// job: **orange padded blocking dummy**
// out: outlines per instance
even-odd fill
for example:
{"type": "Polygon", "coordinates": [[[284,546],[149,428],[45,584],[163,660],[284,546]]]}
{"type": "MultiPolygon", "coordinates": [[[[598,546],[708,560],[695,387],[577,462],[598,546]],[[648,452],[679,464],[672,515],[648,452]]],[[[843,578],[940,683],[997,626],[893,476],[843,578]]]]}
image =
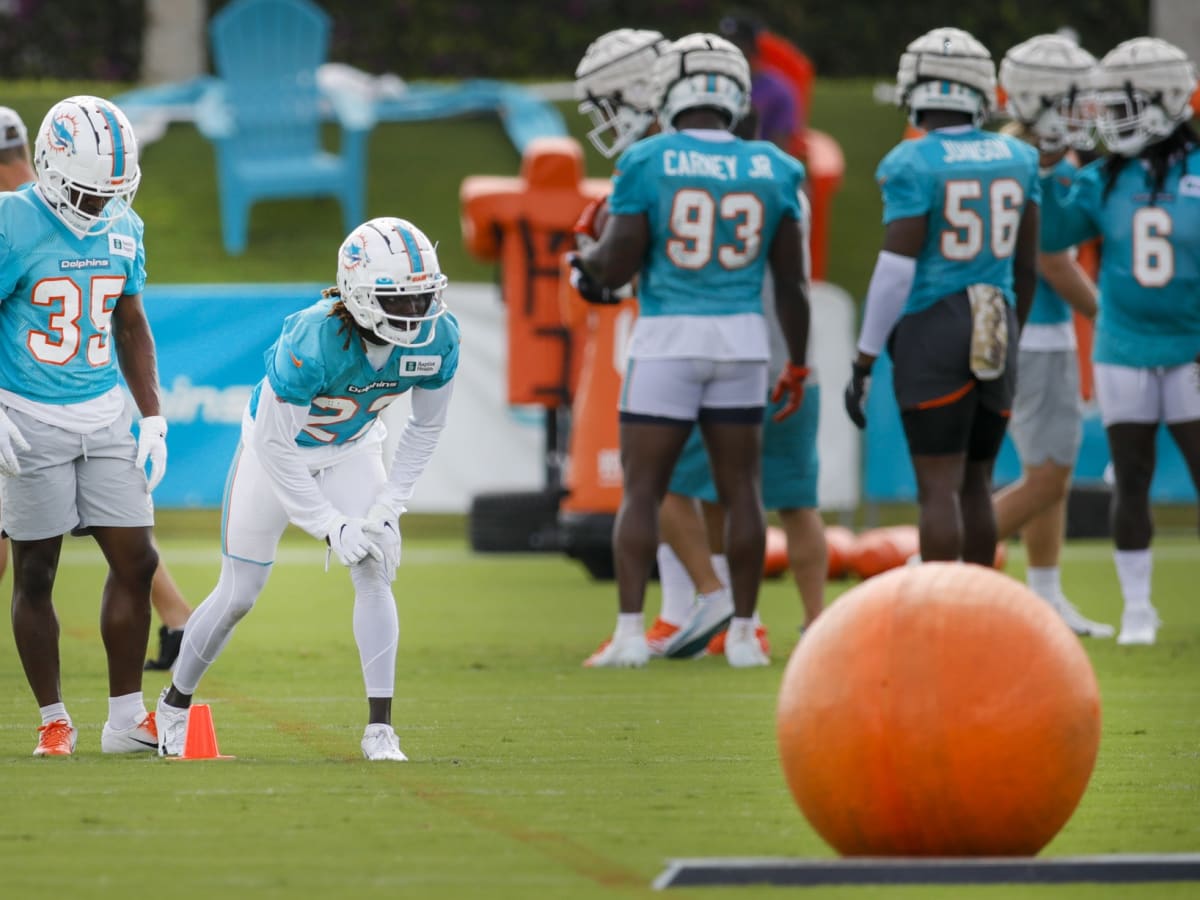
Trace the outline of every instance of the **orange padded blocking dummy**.
{"type": "MultiPolygon", "coordinates": [[[[572,346],[580,349],[572,355],[579,368],[572,373],[573,396],[570,433],[564,482],[567,492],[559,508],[568,522],[574,518],[616,513],[622,497],[623,479],[620,462],[618,405],[625,365],[626,344],[637,315],[637,300],[631,296],[614,305],[596,305],[585,302],[568,280],[570,267],[563,258],[559,286],[560,315],[572,338],[572,346]]],[[[607,205],[602,198],[588,205],[575,227],[575,233],[594,240],[598,238],[608,217],[607,205]]]]}
{"type": "Polygon", "coordinates": [[[787,571],[789,566],[787,534],[781,527],[773,526],[767,526],[765,540],[764,577],[771,578],[780,576],[787,571]]]}
{"type": "Polygon", "coordinates": [[[851,562],[856,552],[857,537],[851,529],[840,525],[827,525],[824,530],[827,549],[827,578],[832,580],[845,578],[851,573],[851,562]]]}
{"type": "MultiPolygon", "coordinates": [[[[897,525],[870,529],[857,536],[846,560],[849,570],[866,580],[888,570],[904,565],[919,555],[919,531],[916,525],[897,525]]],[[[1006,547],[1002,543],[997,543],[993,566],[998,569],[1005,568],[1007,557],[1006,547]]]]}
{"type": "Polygon", "coordinates": [[[831,605],[797,644],[785,671],[777,711],[777,737],[783,770],[793,797],[813,828],[840,854],[879,856],[979,856],[1036,854],[1065,824],[1081,799],[1094,765],[1100,738],[1100,698],[1092,667],[1078,639],[1055,612],[1022,584],[989,568],[959,563],[929,563],[893,570],[856,586],[831,605]]]}
{"type": "Polygon", "coordinates": [[[587,203],[610,192],[609,180],[584,178],[583,152],[578,142],[568,137],[542,137],[529,142],[522,159],[519,177],[476,175],[465,178],[460,187],[461,226],[467,251],[480,260],[499,262],[502,280],[501,294],[507,310],[508,364],[508,403],[535,404],[553,408],[568,405],[579,369],[574,359],[580,348],[562,320],[559,297],[560,266],[563,255],[574,248],[573,227],[587,203]]]}

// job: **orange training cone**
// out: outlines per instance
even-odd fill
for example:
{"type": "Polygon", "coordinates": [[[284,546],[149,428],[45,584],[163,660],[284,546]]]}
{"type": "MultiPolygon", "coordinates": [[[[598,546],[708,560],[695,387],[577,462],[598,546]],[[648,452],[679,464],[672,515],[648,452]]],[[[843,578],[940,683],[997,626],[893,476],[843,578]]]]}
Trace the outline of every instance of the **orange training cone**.
{"type": "Polygon", "coordinates": [[[231,759],[236,757],[219,754],[211,710],[209,704],[194,704],[189,709],[183,753],[177,758],[185,760],[208,759],[231,759]]]}

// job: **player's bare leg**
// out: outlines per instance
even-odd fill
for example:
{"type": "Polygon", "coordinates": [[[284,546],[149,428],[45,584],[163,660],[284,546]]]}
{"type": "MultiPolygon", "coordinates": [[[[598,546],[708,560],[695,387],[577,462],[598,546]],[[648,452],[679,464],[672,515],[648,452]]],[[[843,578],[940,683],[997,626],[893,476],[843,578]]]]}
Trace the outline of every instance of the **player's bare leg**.
{"type": "Polygon", "coordinates": [[[765,551],[765,516],[761,499],[761,426],[711,422],[701,422],[702,433],[711,459],[714,482],[726,513],[724,546],[730,569],[735,618],[752,618],[756,608],[765,551]]]}
{"type": "Polygon", "coordinates": [[[149,528],[120,528],[98,527],[93,530],[93,535],[109,563],[109,573],[104,586],[101,608],[101,632],[108,656],[110,695],[114,697],[141,691],[143,665],[150,627],[150,587],[159,559],[151,541],[149,528]]]}
{"type": "Polygon", "coordinates": [[[918,525],[921,557],[923,561],[953,561],[961,558],[963,541],[963,526],[959,492],[964,476],[966,465],[965,454],[948,454],[944,455],[913,455],[912,459],[918,488],[919,517],[918,525]]]}
{"type": "Polygon", "coordinates": [[[159,630],[159,651],[157,658],[145,660],[144,670],[169,670],[177,659],[182,642],[183,629],[192,611],[162,559],[155,572],[151,587],[151,604],[161,623],[159,630]]]}
{"type": "Polygon", "coordinates": [[[1065,502],[1069,488],[1073,468],[1048,461],[1040,465],[1023,467],[1022,478],[997,492],[993,498],[998,540],[1003,541],[1014,535],[1039,515],[1056,504],[1065,502]]]}
{"type": "Polygon", "coordinates": [[[994,459],[982,460],[973,460],[966,463],[960,502],[963,529],[962,538],[962,557],[963,561],[990,567],[994,562],[997,531],[992,499],[992,474],[994,459]]]}
{"type": "Polygon", "coordinates": [[[812,508],[797,508],[777,511],[787,539],[788,562],[790,571],[799,593],[804,611],[804,629],[809,628],[824,609],[824,593],[828,570],[827,549],[823,521],[818,511],[812,508]]]}
{"type": "Polygon", "coordinates": [[[676,425],[657,423],[622,423],[620,440],[624,482],[622,501],[614,523],[613,543],[620,612],[626,614],[642,614],[646,587],[653,567],[658,540],[658,512],[669,482],[671,472],[687,438],[690,425],[686,423],[676,425]]]}
{"type": "Polygon", "coordinates": [[[60,628],[52,600],[52,592],[61,550],[62,536],[35,541],[12,541],[13,578],[12,623],[15,642],[29,684],[40,708],[61,702],[59,639],[60,628]]]}
{"type": "Polygon", "coordinates": [[[670,545],[691,578],[695,591],[704,594],[719,590],[724,586],[712,564],[712,554],[705,521],[700,512],[696,499],[677,494],[667,493],[661,505],[659,516],[660,540],[670,545]]]}
{"type": "Polygon", "coordinates": [[[164,562],[160,563],[156,570],[151,584],[151,601],[154,611],[163,624],[173,630],[182,630],[193,610],[187,602],[164,562]]]}

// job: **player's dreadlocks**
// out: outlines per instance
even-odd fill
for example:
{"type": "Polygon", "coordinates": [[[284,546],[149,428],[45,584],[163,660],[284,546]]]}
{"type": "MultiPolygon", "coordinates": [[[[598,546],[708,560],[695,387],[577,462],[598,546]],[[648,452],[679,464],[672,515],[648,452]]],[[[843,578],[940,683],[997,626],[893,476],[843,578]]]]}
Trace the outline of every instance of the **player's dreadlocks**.
{"type": "Polygon", "coordinates": [[[348,350],[353,339],[359,332],[357,323],[341,298],[339,287],[333,286],[322,290],[322,298],[338,298],[336,302],[332,305],[327,315],[331,317],[337,317],[341,322],[337,334],[345,334],[345,339],[342,350],[348,350]]]}
{"type": "MultiPolygon", "coordinates": [[[[1189,152],[1200,146],[1200,138],[1188,123],[1181,123],[1168,137],[1144,149],[1136,158],[1144,161],[1149,168],[1153,179],[1150,205],[1154,205],[1164,186],[1167,175],[1174,164],[1181,160],[1184,175],[1188,175],[1187,162],[1189,152]]],[[[1102,199],[1107,199],[1124,167],[1135,158],[1112,154],[1102,163],[1106,180],[1102,199]]]]}

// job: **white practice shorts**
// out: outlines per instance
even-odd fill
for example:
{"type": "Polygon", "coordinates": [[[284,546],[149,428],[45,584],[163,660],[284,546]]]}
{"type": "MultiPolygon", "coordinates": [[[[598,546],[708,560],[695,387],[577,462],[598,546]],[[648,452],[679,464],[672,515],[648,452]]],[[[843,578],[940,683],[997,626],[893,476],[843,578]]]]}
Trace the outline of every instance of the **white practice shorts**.
{"type": "Polygon", "coordinates": [[[1123,424],[1170,424],[1200,420],[1200,365],[1193,363],[1172,367],[1138,368],[1098,363],[1094,365],[1096,394],[1104,425],[1123,424]]]}
{"type": "Polygon", "coordinates": [[[766,361],[692,359],[688,358],[629,359],[623,385],[620,406],[622,416],[643,417],[693,422],[699,420],[723,420],[732,412],[734,419],[760,423],[767,392],[768,371],[766,361]]]}
{"type": "Polygon", "coordinates": [[[12,408],[6,412],[30,445],[30,450],[17,452],[22,474],[0,479],[0,524],[7,535],[18,541],[33,541],[66,534],[79,527],[147,527],[153,524],[153,508],[145,472],[136,466],[136,442],[131,431],[132,411],[128,402],[119,418],[110,425],[85,435],[42,422],[12,408]]]}
{"type": "MultiPolygon", "coordinates": [[[[226,484],[222,515],[222,553],[233,558],[263,565],[273,564],[278,543],[289,521],[285,508],[279,500],[274,485],[256,454],[244,444],[239,444],[226,484]]],[[[364,517],[387,481],[380,442],[373,442],[359,452],[347,454],[331,465],[312,471],[324,495],[338,511],[349,517],[364,517]]]]}

